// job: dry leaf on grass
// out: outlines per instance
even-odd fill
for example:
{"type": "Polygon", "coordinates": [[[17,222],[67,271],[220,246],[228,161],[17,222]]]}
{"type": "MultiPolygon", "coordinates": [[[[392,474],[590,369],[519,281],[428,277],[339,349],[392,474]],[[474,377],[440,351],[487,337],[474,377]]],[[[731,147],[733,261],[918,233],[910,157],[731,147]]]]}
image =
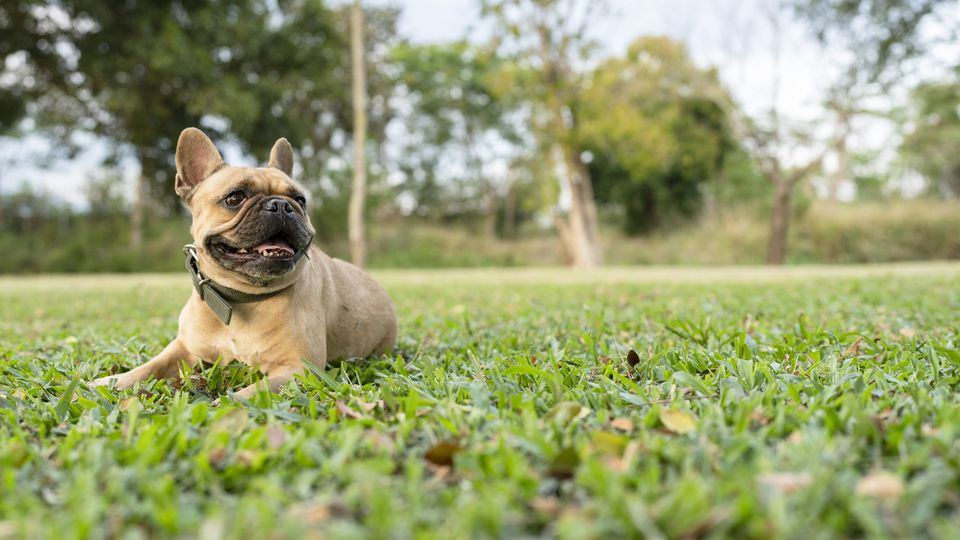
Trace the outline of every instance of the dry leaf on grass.
{"type": "Polygon", "coordinates": [[[634,427],[634,423],[630,419],[624,418],[615,418],[610,421],[610,426],[614,428],[622,431],[629,432],[633,431],[634,427]]]}
{"type": "Polygon", "coordinates": [[[338,413],[343,416],[355,419],[359,419],[363,418],[363,415],[355,410],[349,407],[346,403],[341,400],[337,400],[335,403],[338,413]]]}
{"type": "Polygon", "coordinates": [[[853,357],[858,355],[860,351],[860,348],[863,342],[863,337],[858,337],[854,343],[843,352],[842,357],[845,358],[853,357]]]}
{"type": "Polygon", "coordinates": [[[692,432],[696,429],[696,420],[692,415],[683,411],[666,409],[661,411],[659,416],[661,421],[666,428],[671,431],[678,434],[684,434],[692,432]]]}
{"type": "Polygon", "coordinates": [[[132,407],[139,409],[143,409],[138,398],[134,397],[129,397],[124,399],[119,402],[118,407],[121,411],[126,411],[132,407]]]}
{"type": "Polygon", "coordinates": [[[568,401],[558,403],[546,413],[545,418],[561,425],[565,425],[585,417],[591,412],[591,409],[576,402],[568,401]]]}
{"type": "Polygon", "coordinates": [[[573,447],[567,447],[562,450],[554,457],[549,466],[548,473],[551,477],[559,479],[569,479],[573,477],[576,469],[580,463],[580,459],[579,455],[573,447]]]}
{"type": "Polygon", "coordinates": [[[228,449],[221,447],[212,450],[208,453],[207,457],[208,461],[213,467],[217,468],[221,468],[226,462],[228,455],[228,449]]]}
{"type": "Polygon", "coordinates": [[[792,493],[800,490],[810,485],[812,481],[811,474],[804,472],[776,472],[762,474],[757,477],[758,482],[762,485],[771,487],[783,493],[792,493]]]}
{"type": "Polygon", "coordinates": [[[272,449],[277,449],[283,446],[286,441],[287,437],[286,431],[279,427],[274,425],[268,425],[266,432],[267,446],[272,449]]]}
{"type": "Polygon", "coordinates": [[[531,508],[535,511],[553,518],[558,515],[561,509],[561,505],[559,499],[554,497],[537,496],[530,503],[531,508]]]}
{"type": "Polygon", "coordinates": [[[376,402],[368,403],[358,399],[357,404],[361,410],[365,412],[369,412],[378,407],[383,407],[383,401],[381,400],[376,402]]]}
{"type": "Polygon", "coordinates": [[[860,479],[856,487],[856,494],[865,497],[872,497],[884,499],[894,499],[900,496],[904,490],[904,485],[902,480],[895,474],[885,471],[875,471],[860,479]]]}
{"type": "Polygon", "coordinates": [[[442,466],[452,466],[454,462],[454,456],[463,448],[454,442],[443,441],[436,444],[428,449],[424,457],[427,461],[435,465],[442,466]]]}
{"type": "Polygon", "coordinates": [[[318,502],[301,502],[290,507],[287,511],[288,515],[297,519],[305,525],[316,525],[331,519],[344,518],[350,515],[349,509],[341,503],[332,502],[326,504],[318,502]]]}

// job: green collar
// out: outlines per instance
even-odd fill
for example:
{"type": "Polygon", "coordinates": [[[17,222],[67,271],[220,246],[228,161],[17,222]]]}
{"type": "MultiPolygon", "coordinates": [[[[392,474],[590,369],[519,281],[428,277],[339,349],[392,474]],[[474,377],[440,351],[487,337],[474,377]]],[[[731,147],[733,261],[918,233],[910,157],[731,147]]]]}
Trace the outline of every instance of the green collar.
{"type": "Polygon", "coordinates": [[[200,271],[196,246],[188,244],[183,247],[186,258],[186,267],[191,276],[193,284],[200,297],[222,321],[228,326],[232,318],[233,304],[251,303],[261,301],[275,296],[289,288],[289,286],[275,291],[257,294],[253,294],[226,287],[216,283],[203,275],[200,271]]]}

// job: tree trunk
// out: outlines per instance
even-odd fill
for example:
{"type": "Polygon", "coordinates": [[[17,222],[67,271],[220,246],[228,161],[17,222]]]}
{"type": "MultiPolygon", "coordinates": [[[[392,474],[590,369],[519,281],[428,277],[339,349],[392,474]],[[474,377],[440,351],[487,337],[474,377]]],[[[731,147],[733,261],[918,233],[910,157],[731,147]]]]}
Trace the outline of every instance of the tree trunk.
{"type": "Polygon", "coordinates": [[[517,212],[517,191],[515,186],[511,185],[508,189],[504,203],[504,211],[503,234],[504,238],[514,239],[516,236],[517,212]]]}
{"type": "Polygon", "coordinates": [[[571,202],[567,234],[562,235],[566,244],[574,267],[585,269],[594,268],[603,262],[599,242],[596,208],[593,198],[592,187],[588,170],[579,158],[579,154],[572,148],[564,148],[564,155],[566,163],[566,175],[567,185],[570,192],[571,202]]]}
{"type": "Polygon", "coordinates": [[[132,207],[130,215],[130,226],[129,249],[136,254],[142,252],[143,242],[144,218],[145,200],[147,187],[146,185],[147,179],[141,174],[136,178],[132,207]]]}
{"type": "Polygon", "coordinates": [[[782,179],[777,179],[774,184],[775,188],[775,198],[771,216],[767,256],[767,263],[773,265],[783,265],[785,261],[793,185],[789,181],[782,179]]]}
{"type": "Polygon", "coordinates": [[[484,235],[490,239],[496,239],[496,230],[498,206],[498,199],[497,194],[493,186],[488,184],[487,189],[484,212],[484,235]]]}
{"type": "Polygon", "coordinates": [[[364,215],[366,183],[365,147],[366,143],[366,118],[365,73],[363,45],[363,15],[359,0],[355,0],[352,7],[351,20],[351,51],[352,73],[353,123],[353,179],[349,206],[348,227],[352,262],[362,268],[365,264],[366,248],[365,250],[364,215]]]}
{"type": "Polygon", "coordinates": [[[849,179],[850,173],[850,154],[847,145],[847,137],[845,136],[838,137],[834,145],[834,149],[837,159],[837,169],[830,175],[828,187],[828,198],[832,201],[837,201],[840,187],[843,182],[849,179]]]}

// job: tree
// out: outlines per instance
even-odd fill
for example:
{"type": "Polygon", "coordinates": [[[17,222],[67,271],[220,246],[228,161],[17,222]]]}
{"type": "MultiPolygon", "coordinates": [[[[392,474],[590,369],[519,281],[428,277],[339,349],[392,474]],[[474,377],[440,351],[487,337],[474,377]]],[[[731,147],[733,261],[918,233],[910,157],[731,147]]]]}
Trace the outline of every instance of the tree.
{"type": "Polygon", "coordinates": [[[577,268],[592,268],[602,263],[596,206],[589,169],[584,162],[578,143],[582,120],[581,101],[585,81],[578,67],[587,60],[592,45],[586,33],[597,11],[605,3],[597,0],[481,0],[481,13],[492,20],[499,32],[494,39],[495,47],[516,63],[519,76],[517,81],[533,110],[531,120],[545,156],[556,155],[563,166],[565,183],[570,200],[569,216],[556,215],[555,222],[566,250],[577,268]]]}
{"type": "MultiPolygon", "coordinates": [[[[354,128],[352,86],[352,47],[345,42],[327,50],[329,66],[320,61],[319,67],[327,66],[327,72],[314,78],[302,77],[291,88],[283,109],[298,118],[297,131],[288,136],[295,149],[303,177],[308,179],[316,199],[311,206],[311,217],[316,227],[319,239],[333,239],[349,231],[349,203],[352,181],[352,168],[345,156],[356,150],[353,143],[354,128]]],[[[366,130],[364,155],[367,183],[365,207],[375,203],[377,184],[384,169],[384,145],[386,129],[395,115],[391,101],[395,85],[390,68],[389,51],[400,42],[397,27],[400,11],[392,7],[376,7],[361,4],[363,44],[366,130]]],[[[352,24],[353,4],[345,2],[333,11],[334,36],[347,35],[352,24]]],[[[304,39],[321,40],[321,34],[304,39]]]]}
{"type": "Polygon", "coordinates": [[[774,265],[781,265],[785,263],[790,219],[793,195],[796,187],[821,169],[825,155],[829,148],[827,147],[800,165],[790,168],[786,167],[781,160],[778,149],[789,143],[812,144],[807,130],[795,132],[790,139],[782,135],[757,130],[752,132],[751,137],[760,170],[772,185],[774,196],[770,219],[766,263],[774,265]]]}
{"type": "Polygon", "coordinates": [[[772,97],[769,109],[765,117],[754,119],[742,115],[732,114],[734,131],[755,160],[758,169],[771,186],[773,194],[769,227],[766,263],[776,265],[785,264],[793,197],[796,187],[820,171],[825,157],[833,145],[818,143],[815,131],[811,126],[785,119],[780,108],[781,60],[782,34],[784,12],[782,4],[776,3],[765,7],[764,15],[772,38],[770,47],[773,63],[771,74],[772,97]],[[799,147],[809,149],[808,155],[801,158],[796,151],[799,147]]]}
{"type": "Polygon", "coordinates": [[[364,210],[366,186],[366,163],[365,159],[366,139],[366,112],[365,71],[363,51],[363,14],[359,0],[355,0],[352,7],[350,32],[351,36],[351,62],[353,113],[353,178],[349,209],[349,237],[352,263],[363,268],[365,262],[364,210]]]}
{"type": "Polygon", "coordinates": [[[726,154],[735,145],[725,112],[731,101],[713,69],[700,69],[692,63],[683,44],[664,37],[639,38],[631,44],[625,57],[608,59],[592,72],[589,87],[583,94],[579,144],[591,157],[588,166],[598,202],[623,209],[627,233],[638,233],[650,230],[675,217],[684,218],[699,213],[706,183],[719,175],[726,154]]]}
{"type": "Polygon", "coordinates": [[[403,116],[404,140],[398,161],[405,178],[402,189],[414,198],[418,215],[436,215],[450,213],[462,215],[476,211],[484,215],[484,231],[487,236],[494,236],[500,199],[506,195],[510,185],[504,175],[495,175],[485,170],[484,163],[494,158],[507,158],[499,148],[505,146],[516,147],[522,143],[510,120],[515,105],[497,89],[497,79],[506,63],[493,51],[472,46],[462,41],[448,44],[428,45],[402,45],[395,48],[391,56],[398,68],[398,88],[411,110],[403,116]]]}
{"type": "Polygon", "coordinates": [[[147,198],[157,202],[169,212],[178,207],[171,189],[175,138],[185,126],[199,125],[219,140],[230,140],[262,159],[279,132],[292,138],[308,129],[305,125],[312,119],[289,105],[332,91],[331,75],[340,43],[332,15],[319,0],[269,2],[264,0],[209,0],[186,3],[171,0],[151,2],[100,2],[95,0],[15,1],[0,18],[16,20],[18,32],[28,34],[35,45],[0,39],[5,54],[25,53],[29,72],[64,99],[43,99],[34,93],[34,106],[54,124],[92,132],[115,144],[118,153],[131,153],[140,164],[139,196],[132,213],[131,244],[136,248],[147,198]]]}
{"type": "Polygon", "coordinates": [[[938,20],[949,29],[953,23],[952,35],[943,38],[948,44],[956,39],[956,13],[949,11],[957,6],[957,0],[793,0],[799,14],[809,22],[817,37],[824,43],[844,44],[848,49],[857,53],[854,62],[855,71],[860,75],[858,82],[862,84],[875,83],[888,84],[898,80],[897,70],[926,50],[931,44],[923,31],[923,24],[932,20],[938,20]]]}
{"type": "MultiPolygon", "coordinates": [[[[855,51],[841,78],[832,88],[826,107],[833,114],[837,128],[833,151],[837,161],[837,167],[828,179],[828,196],[835,198],[840,183],[851,178],[851,153],[847,143],[855,119],[865,116],[881,119],[894,120],[892,113],[865,108],[861,104],[871,96],[889,96],[889,87],[902,81],[904,71],[913,61],[939,43],[944,43],[952,47],[958,36],[956,30],[960,25],[956,10],[957,0],[795,0],[794,5],[797,11],[810,25],[818,39],[823,43],[855,51]],[[939,27],[946,32],[932,31],[931,25],[939,27]]],[[[960,65],[960,54],[951,59],[956,65],[960,65]]]]}
{"type": "Polygon", "coordinates": [[[943,197],[960,197],[960,117],[960,67],[953,81],[925,83],[917,87],[912,93],[912,115],[911,128],[905,136],[899,151],[906,164],[924,176],[932,187],[943,197]]]}

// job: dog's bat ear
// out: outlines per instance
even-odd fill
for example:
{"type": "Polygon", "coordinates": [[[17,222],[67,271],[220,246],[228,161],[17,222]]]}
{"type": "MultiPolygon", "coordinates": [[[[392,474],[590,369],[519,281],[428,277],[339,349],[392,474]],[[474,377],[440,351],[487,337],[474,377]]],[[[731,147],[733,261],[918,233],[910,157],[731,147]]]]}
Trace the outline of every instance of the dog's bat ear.
{"type": "Polygon", "coordinates": [[[213,143],[203,132],[196,128],[191,127],[182,131],[178,140],[175,157],[177,174],[176,173],[175,188],[176,192],[184,201],[188,201],[197,185],[225,165],[219,152],[213,143]]]}
{"type": "Polygon", "coordinates": [[[280,138],[275,143],[271,151],[269,161],[267,166],[278,169],[284,172],[288,177],[292,177],[293,163],[293,150],[289,142],[284,138],[280,138]]]}

